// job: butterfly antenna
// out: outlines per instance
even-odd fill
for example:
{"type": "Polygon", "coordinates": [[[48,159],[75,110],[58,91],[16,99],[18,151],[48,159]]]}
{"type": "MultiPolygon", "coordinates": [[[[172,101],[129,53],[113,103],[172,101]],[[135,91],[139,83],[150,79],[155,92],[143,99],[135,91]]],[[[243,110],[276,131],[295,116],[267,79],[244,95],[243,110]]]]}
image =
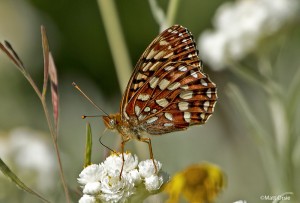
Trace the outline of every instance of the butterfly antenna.
{"type": "Polygon", "coordinates": [[[82,119],[93,117],[102,117],[104,115],[82,115],[82,117],[81,115],[82,119]]]}
{"type": "Polygon", "coordinates": [[[109,116],[106,112],[92,101],[79,87],[74,81],[72,84],[81,94],[83,96],[96,108],[101,111],[106,115],[109,116]]]}

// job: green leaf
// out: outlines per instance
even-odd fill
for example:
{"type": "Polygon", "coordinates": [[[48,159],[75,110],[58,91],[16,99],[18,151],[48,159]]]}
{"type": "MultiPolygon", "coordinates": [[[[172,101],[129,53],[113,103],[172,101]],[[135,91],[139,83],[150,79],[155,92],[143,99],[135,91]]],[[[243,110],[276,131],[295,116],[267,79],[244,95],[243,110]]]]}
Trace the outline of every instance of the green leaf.
{"type": "Polygon", "coordinates": [[[85,156],[84,167],[86,167],[90,165],[91,165],[91,159],[92,143],[92,134],[91,127],[89,123],[87,123],[86,140],[85,152],[85,156]]]}
{"type": "Polygon", "coordinates": [[[2,160],[0,157],[0,169],[4,175],[10,179],[12,181],[21,189],[37,197],[43,201],[44,202],[50,202],[44,198],[36,192],[34,191],[23,183],[9,168],[2,160]]]}

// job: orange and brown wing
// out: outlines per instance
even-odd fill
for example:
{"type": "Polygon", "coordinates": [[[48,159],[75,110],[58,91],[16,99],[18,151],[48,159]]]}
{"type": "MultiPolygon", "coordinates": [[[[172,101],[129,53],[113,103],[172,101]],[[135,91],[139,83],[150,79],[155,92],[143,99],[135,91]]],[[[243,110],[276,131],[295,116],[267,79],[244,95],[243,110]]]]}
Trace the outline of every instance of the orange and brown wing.
{"type": "Polygon", "coordinates": [[[150,134],[161,134],[181,130],[186,128],[191,125],[199,124],[203,124],[213,112],[215,103],[217,98],[215,85],[202,70],[202,66],[198,56],[198,52],[195,43],[191,34],[187,29],[179,25],[174,25],[158,35],[145,51],[136,66],[128,85],[121,104],[121,111],[122,119],[136,118],[144,130],[150,134]]]}

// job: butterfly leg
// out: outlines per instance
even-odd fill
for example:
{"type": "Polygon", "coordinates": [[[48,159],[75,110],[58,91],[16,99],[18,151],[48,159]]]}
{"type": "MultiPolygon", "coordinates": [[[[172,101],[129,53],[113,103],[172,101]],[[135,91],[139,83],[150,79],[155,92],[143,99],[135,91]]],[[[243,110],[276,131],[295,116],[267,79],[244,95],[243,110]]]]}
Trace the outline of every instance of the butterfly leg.
{"type": "Polygon", "coordinates": [[[157,167],[154,161],[154,158],[152,148],[151,139],[149,138],[140,138],[140,141],[144,142],[148,144],[150,154],[150,158],[152,159],[155,169],[155,173],[157,173],[158,172],[157,167]]]}
{"type": "Polygon", "coordinates": [[[120,181],[121,179],[123,170],[125,162],[124,153],[124,147],[126,143],[127,142],[131,139],[126,139],[121,142],[121,146],[122,160],[122,165],[119,177],[120,181]]]}

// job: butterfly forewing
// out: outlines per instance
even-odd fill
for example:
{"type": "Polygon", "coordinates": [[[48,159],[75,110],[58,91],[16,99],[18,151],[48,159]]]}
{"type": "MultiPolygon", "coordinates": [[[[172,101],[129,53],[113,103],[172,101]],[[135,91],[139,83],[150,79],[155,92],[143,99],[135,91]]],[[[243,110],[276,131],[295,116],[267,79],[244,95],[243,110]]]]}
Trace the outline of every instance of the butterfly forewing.
{"type": "Polygon", "coordinates": [[[189,63],[199,66],[198,52],[195,47],[195,43],[192,38],[192,36],[189,31],[185,28],[179,25],[174,25],[166,30],[156,37],[153,41],[146,49],[142,55],[137,63],[129,82],[124,95],[121,107],[121,111],[126,104],[136,92],[144,83],[148,79],[153,75],[155,71],[161,68],[171,61],[175,63],[182,60],[188,60],[189,63]]]}
{"type": "Polygon", "coordinates": [[[162,134],[186,129],[189,125],[203,124],[213,112],[215,103],[217,98],[215,85],[202,70],[202,66],[199,59],[195,43],[191,34],[187,29],[179,25],[175,25],[158,35],[145,51],[139,60],[136,66],[133,74],[130,80],[121,104],[121,111],[122,119],[131,120],[137,120],[140,127],[150,134],[162,134]]]}

